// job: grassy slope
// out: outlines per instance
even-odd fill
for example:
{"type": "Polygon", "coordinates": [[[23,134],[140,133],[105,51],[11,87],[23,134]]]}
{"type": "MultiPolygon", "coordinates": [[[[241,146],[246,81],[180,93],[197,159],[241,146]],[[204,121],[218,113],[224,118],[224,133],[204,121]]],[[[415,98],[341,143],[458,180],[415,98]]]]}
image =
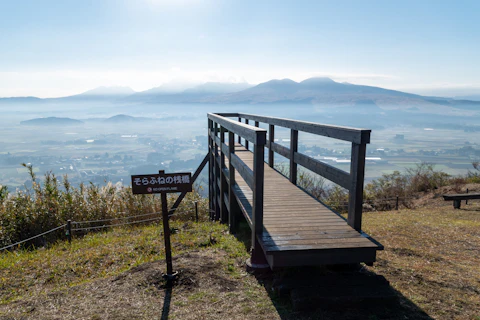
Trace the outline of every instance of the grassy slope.
{"type": "MultiPolygon", "coordinates": [[[[73,241],[72,245],[58,243],[50,248],[29,252],[21,251],[0,255],[0,317],[66,319],[128,319],[139,318],[144,319],[159,318],[168,312],[171,319],[297,319],[331,318],[328,313],[295,314],[286,303],[281,303],[252,276],[244,272],[243,263],[247,257],[245,245],[227,233],[224,226],[214,223],[193,223],[173,222],[178,231],[173,237],[175,268],[182,271],[181,283],[170,292],[164,289],[159,278],[164,269],[162,243],[158,225],[131,229],[117,229],[110,232],[90,235],[73,241]]],[[[477,203],[460,210],[453,210],[450,202],[439,207],[365,214],[364,230],[386,246],[386,250],[379,253],[378,262],[370,270],[386,277],[394,288],[433,318],[444,319],[480,319],[480,208],[477,203]]],[[[360,315],[364,319],[379,319],[374,312],[360,315]]]]}

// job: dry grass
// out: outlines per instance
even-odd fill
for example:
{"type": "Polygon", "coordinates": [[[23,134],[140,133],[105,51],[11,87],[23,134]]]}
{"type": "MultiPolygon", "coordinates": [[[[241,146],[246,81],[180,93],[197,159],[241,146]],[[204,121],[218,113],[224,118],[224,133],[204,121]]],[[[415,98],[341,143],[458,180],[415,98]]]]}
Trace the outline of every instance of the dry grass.
{"type": "Polygon", "coordinates": [[[480,207],[478,201],[459,210],[454,210],[451,202],[445,202],[441,199],[435,199],[436,207],[373,213],[366,214],[364,219],[365,231],[383,244],[386,249],[378,254],[377,263],[370,270],[386,277],[393,287],[432,317],[437,319],[480,319],[480,207]]]}
{"type": "Polygon", "coordinates": [[[379,252],[377,264],[367,269],[386,277],[403,298],[390,314],[377,310],[330,311],[324,308],[310,313],[295,313],[288,301],[280,300],[258,279],[244,271],[244,261],[248,257],[245,244],[227,233],[227,227],[214,223],[194,223],[172,222],[178,232],[173,235],[175,269],[181,271],[179,282],[170,290],[165,288],[161,275],[165,269],[160,225],[114,230],[109,232],[89,235],[81,239],[75,239],[71,245],[59,243],[48,249],[0,254],[0,319],[166,319],[252,319],[419,319],[422,313],[414,308],[419,307],[433,319],[480,319],[480,207],[478,201],[455,211],[450,203],[436,198],[437,207],[365,214],[364,230],[385,245],[385,251],[379,252]]]}

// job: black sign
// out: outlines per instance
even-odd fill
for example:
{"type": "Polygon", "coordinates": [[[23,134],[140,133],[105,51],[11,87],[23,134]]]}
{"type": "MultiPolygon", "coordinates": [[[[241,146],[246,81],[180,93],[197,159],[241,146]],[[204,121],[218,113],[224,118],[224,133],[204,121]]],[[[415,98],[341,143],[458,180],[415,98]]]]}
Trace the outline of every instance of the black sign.
{"type": "Polygon", "coordinates": [[[132,184],[132,190],[133,194],[147,194],[164,193],[187,192],[192,192],[191,172],[186,173],[159,174],[141,175],[135,175],[131,176],[132,184]]]}

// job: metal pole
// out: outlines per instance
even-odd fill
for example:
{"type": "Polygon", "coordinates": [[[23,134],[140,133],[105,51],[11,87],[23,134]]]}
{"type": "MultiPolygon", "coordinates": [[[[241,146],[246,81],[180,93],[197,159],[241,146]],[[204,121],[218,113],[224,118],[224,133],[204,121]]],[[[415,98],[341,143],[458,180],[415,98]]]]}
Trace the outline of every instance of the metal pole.
{"type": "Polygon", "coordinates": [[[398,212],[399,204],[399,198],[400,197],[396,196],[396,207],[395,207],[398,212]]]}
{"type": "MultiPolygon", "coordinates": [[[[467,195],[469,192],[468,187],[466,190],[467,195]]],[[[468,204],[468,200],[467,198],[465,204],[467,205],[468,204]]]]}
{"type": "Polygon", "coordinates": [[[167,197],[167,193],[161,193],[162,213],[163,219],[164,239],[165,249],[165,253],[167,269],[167,275],[166,273],[167,283],[170,279],[169,278],[173,276],[172,257],[171,253],[170,232],[168,212],[167,197]]]}

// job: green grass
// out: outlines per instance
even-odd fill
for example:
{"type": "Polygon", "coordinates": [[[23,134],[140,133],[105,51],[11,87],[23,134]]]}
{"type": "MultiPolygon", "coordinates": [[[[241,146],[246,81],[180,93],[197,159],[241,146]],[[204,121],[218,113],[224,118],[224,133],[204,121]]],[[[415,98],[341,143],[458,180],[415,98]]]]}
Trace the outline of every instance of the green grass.
{"type": "MultiPolygon", "coordinates": [[[[162,228],[160,223],[146,227],[130,228],[118,228],[108,232],[95,233],[73,240],[71,244],[61,241],[46,249],[13,251],[0,253],[0,269],[4,271],[0,277],[0,303],[4,303],[74,286],[100,278],[108,277],[117,275],[136,266],[149,262],[164,259],[163,237],[160,233],[162,228]]],[[[221,248],[227,252],[225,260],[225,269],[235,264],[235,258],[247,258],[245,246],[226,232],[226,227],[217,223],[206,222],[202,223],[180,222],[172,222],[171,227],[180,231],[172,235],[172,252],[176,255],[196,249],[221,248]]]]}

